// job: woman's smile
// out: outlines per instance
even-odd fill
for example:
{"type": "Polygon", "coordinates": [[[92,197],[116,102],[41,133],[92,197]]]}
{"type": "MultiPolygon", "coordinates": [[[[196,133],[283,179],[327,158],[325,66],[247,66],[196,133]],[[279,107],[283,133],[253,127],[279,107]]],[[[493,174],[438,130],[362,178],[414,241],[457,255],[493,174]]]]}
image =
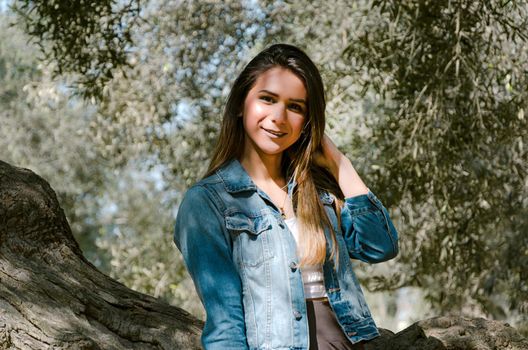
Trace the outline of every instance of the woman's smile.
{"type": "Polygon", "coordinates": [[[286,135],[287,135],[287,133],[273,130],[268,129],[264,128],[261,128],[271,136],[269,137],[276,138],[280,138],[286,135]]]}

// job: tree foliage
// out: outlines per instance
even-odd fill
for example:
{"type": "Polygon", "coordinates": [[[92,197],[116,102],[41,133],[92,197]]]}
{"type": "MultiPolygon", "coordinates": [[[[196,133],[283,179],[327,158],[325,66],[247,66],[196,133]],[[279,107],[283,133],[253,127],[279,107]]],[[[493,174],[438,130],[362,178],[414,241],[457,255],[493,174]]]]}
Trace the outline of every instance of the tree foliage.
{"type": "Polygon", "coordinates": [[[410,233],[404,240],[404,253],[399,261],[407,268],[400,283],[427,287],[429,299],[441,309],[458,308],[473,301],[495,316],[505,315],[510,309],[522,310],[528,300],[527,275],[526,233],[528,169],[526,143],[528,139],[524,114],[528,103],[528,25],[528,4],[518,1],[462,1],[375,1],[369,9],[367,21],[344,50],[344,56],[358,67],[365,91],[370,90],[383,96],[378,112],[383,115],[369,123],[372,134],[368,141],[376,145],[372,160],[381,166],[371,174],[378,187],[389,189],[391,203],[398,203],[405,220],[404,232],[410,233]],[[497,295],[508,295],[507,303],[498,302],[497,295]]]}
{"type": "Polygon", "coordinates": [[[54,72],[55,76],[65,73],[77,73],[76,85],[80,94],[86,97],[100,97],[102,88],[113,76],[114,71],[127,65],[128,49],[133,46],[132,35],[135,25],[139,21],[140,5],[139,0],[120,1],[112,0],[95,1],[83,0],[65,0],[35,1],[15,1],[12,9],[24,20],[19,23],[24,25],[25,31],[36,39],[47,62],[56,62],[54,72]]]}
{"type": "Polygon", "coordinates": [[[6,26],[12,18],[4,14],[0,27],[0,143],[0,158],[5,161],[37,171],[48,180],[56,190],[61,205],[85,256],[101,270],[136,290],[150,294],[181,306],[198,316],[203,318],[201,307],[179,257],[174,254],[174,247],[169,232],[172,226],[174,202],[178,196],[174,191],[167,191],[159,186],[159,181],[145,175],[153,166],[145,154],[135,164],[132,156],[117,167],[115,159],[105,157],[107,150],[93,136],[93,127],[98,119],[100,106],[84,102],[73,96],[67,80],[53,78],[52,68],[39,62],[37,49],[27,44],[27,37],[18,28],[6,26]]]}

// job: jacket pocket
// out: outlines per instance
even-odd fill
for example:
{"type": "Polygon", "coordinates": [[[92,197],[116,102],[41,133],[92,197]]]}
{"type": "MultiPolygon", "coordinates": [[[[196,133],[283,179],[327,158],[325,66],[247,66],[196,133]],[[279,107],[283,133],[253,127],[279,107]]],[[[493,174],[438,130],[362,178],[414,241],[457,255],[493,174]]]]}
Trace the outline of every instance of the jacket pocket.
{"type": "Polygon", "coordinates": [[[226,222],[226,227],[233,237],[233,245],[234,257],[237,263],[242,266],[255,267],[259,266],[266,261],[273,258],[274,254],[270,240],[270,235],[272,226],[270,218],[265,215],[256,215],[252,216],[242,212],[227,213],[225,218],[226,222]]]}

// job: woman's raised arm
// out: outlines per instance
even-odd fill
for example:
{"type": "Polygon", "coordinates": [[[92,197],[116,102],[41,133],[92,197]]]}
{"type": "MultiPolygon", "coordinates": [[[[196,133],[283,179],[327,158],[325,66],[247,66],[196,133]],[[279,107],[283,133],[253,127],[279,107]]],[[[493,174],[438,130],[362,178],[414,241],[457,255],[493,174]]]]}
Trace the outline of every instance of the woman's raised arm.
{"type": "Polygon", "coordinates": [[[364,183],[356,171],[351,162],[334,144],[325,133],[322,142],[322,151],[317,153],[314,159],[319,165],[327,168],[335,178],[346,200],[341,211],[341,227],[350,257],[372,263],[386,261],[398,255],[398,234],[391,220],[388,212],[381,202],[364,183]]]}

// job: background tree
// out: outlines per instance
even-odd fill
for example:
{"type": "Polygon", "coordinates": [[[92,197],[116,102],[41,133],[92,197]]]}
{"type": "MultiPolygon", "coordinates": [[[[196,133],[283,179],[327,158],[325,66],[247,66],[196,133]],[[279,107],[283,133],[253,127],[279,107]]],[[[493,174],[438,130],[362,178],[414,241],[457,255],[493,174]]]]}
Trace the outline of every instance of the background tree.
{"type": "Polygon", "coordinates": [[[513,311],[522,314],[528,310],[527,270],[528,258],[525,248],[528,244],[527,228],[528,160],[525,145],[528,139],[524,114],[528,103],[528,29],[528,4],[520,1],[493,1],[485,2],[464,0],[447,2],[429,1],[374,1],[361,31],[356,31],[342,54],[359,68],[358,76],[369,77],[359,82],[363,87],[383,97],[375,110],[382,115],[369,123],[372,134],[368,140],[377,146],[371,153],[372,162],[383,165],[369,173],[379,187],[390,189],[389,202],[397,203],[405,220],[405,230],[412,233],[403,242],[401,285],[427,286],[427,298],[438,308],[449,311],[474,305],[498,319],[513,311]]]}
{"type": "Polygon", "coordinates": [[[0,156],[3,160],[30,167],[48,178],[57,190],[60,202],[67,208],[72,208],[75,202],[76,209],[67,212],[74,231],[90,260],[97,260],[96,255],[92,254],[95,247],[94,241],[100,226],[93,219],[94,208],[98,206],[97,197],[104,189],[107,177],[107,167],[94,148],[90,147],[91,141],[84,132],[95,112],[96,108],[71,97],[66,88],[67,81],[53,81],[50,72],[53,68],[40,62],[38,48],[28,44],[28,38],[19,28],[7,26],[9,22],[14,20],[13,15],[1,14],[0,29],[0,151],[0,156]]]}
{"type": "MultiPolygon", "coordinates": [[[[364,281],[373,289],[420,286],[435,310],[456,310],[462,308],[464,313],[484,313],[495,318],[512,317],[520,325],[527,300],[526,251],[527,165],[525,128],[527,53],[526,3],[518,1],[417,1],[394,1],[334,2],[314,1],[309,4],[292,2],[189,2],[153,1],[141,5],[141,18],[122,13],[128,34],[125,46],[115,46],[116,51],[126,52],[125,60],[115,60],[97,45],[86,45],[99,58],[92,61],[94,68],[110,67],[111,79],[93,80],[95,111],[86,134],[93,136],[94,149],[109,169],[116,169],[115,185],[124,182],[122,174],[133,169],[160,175],[159,198],[165,198],[156,210],[166,219],[159,232],[169,236],[171,216],[184,189],[203,173],[219,124],[222,105],[234,75],[255,52],[271,42],[286,41],[302,46],[321,67],[328,93],[329,132],[346,152],[374,191],[379,192],[391,210],[402,236],[402,253],[396,261],[380,268],[362,265],[364,281]]],[[[101,35],[121,37],[123,29],[118,26],[94,27],[86,31],[78,25],[71,36],[48,36],[50,22],[60,26],[62,14],[43,10],[38,1],[16,1],[20,21],[41,31],[27,30],[40,42],[49,62],[57,62],[74,76],[85,85],[82,59],[49,49],[55,46],[66,47],[76,40],[80,48],[102,29],[101,35]]],[[[99,245],[112,253],[114,273],[130,283],[138,280],[138,271],[154,266],[144,253],[131,260],[124,259],[132,243],[148,242],[148,229],[126,216],[116,220],[143,192],[130,191],[130,203],[116,193],[112,215],[105,217],[111,225],[104,227],[99,245]],[[122,261],[137,261],[147,268],[131,272],[122,261]],[[116,228],[136,239],[113,239],[116,228]]],[[[174,252],[164,251],[159,260],[174,259],[174,252]]],[[[92,10],[94,24],[107,19],[92,10]]],[[[63,10],[62,0],[48,2],[63,10]]],[[[158,203],[156,195],[147,201],[158,203]]],[[[152,248],[145,243],[143,253],[152,248]]],[[[162,281],[162,272],[154,277],[162,281]]]]}

